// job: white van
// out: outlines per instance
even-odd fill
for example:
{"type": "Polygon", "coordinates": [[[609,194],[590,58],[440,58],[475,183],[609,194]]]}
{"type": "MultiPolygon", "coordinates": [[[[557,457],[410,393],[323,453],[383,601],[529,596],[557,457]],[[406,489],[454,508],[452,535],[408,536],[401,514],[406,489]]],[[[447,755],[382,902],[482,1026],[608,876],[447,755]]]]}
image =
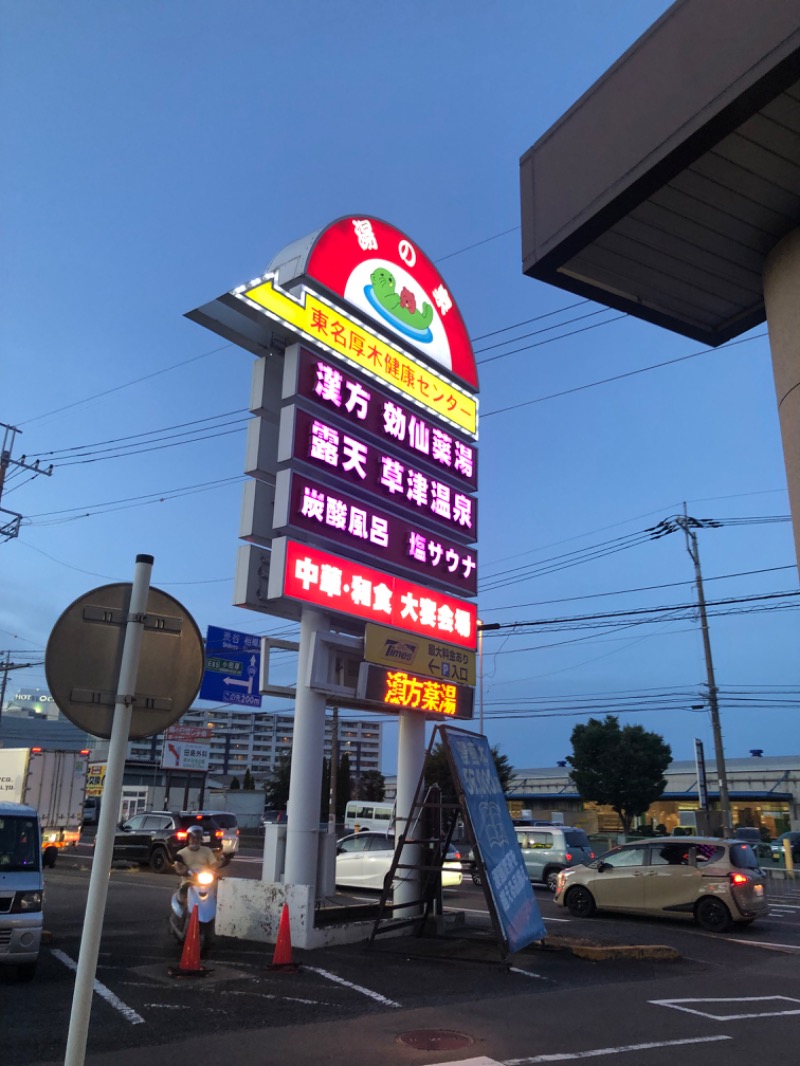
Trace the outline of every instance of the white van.
{"type": "Polygon", "coordinates": [[[375,830],[387,832],[394,828],[395,814],[395,809],[392,803],[361,800],[351,800],[346,805],[344,821],[344,829],[346,833],[350,833],[362,830],[375,830]]]}
{"type": "Polygon", "coordinates": [[[20,980],[27,981],[32,979],[36,971],[42,934],[44,889],[41,855],[41,831],[37,812],[34,808],[17,803],[0,802],[0,966],[13,965],[20,980]]]}

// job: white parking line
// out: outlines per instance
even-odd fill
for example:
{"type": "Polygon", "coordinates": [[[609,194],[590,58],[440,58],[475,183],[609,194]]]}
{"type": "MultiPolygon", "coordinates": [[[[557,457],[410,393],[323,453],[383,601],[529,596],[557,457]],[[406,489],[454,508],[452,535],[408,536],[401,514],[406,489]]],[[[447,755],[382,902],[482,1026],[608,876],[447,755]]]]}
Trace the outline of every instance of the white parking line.
{"type": "MultiPolygon", "coordinates": [[[[504,1066],[527,1066],[531,1064],[554,1062],[575,1061],[588,1058],[624,1053],[714,1042],[733,1039],[731,1037],[721,1035],[660,1042],[655,1042],[595,1049],[579,1052],[547,1054],[524,1058],[505,1060],[504,1066]]],[[[458,1066],[452,1063],[447,1066],[458,1066]]]]}
{"type": "Polygon", "coordinates": [[[304,964],[303,968],[319,974],[327,979],[352,989],[378,1001],[388,1006],[396,1007],[400,1007],[400,1004],[387,998],[380,994],[364,987],[345,980],[337,975],[318,967],[310,966],[304,964]]]}
{"type": "Polygon", "coordinates": [[[784,951],[795,953],[800,951],[800,945],[792,944],[786,944],[745,940],[737,938],[726,937],[725,940],[730,943],[739,944],[747,946],[754,946],[763,948],[767,950],[784,951]]]}
{"type": "Polygon", "coordinates": [[[509,972],[516,973],[529,977],[544,980],[552,980],[539,974],[528,971],[517,967],[511,966],[509,968],[509,972]]]}
{"type": "MultiPolygon", "coordinates": [[[[489,912],[485,910],[465,908],[463,907],[454,907],[453,909],[465,914],[470,915],[482,916],[489,919],[489,912]]],[[[566,923],[572,920],[568,918],[554,917],[549,917],[542,919],[547,923],[566,923]]]]}
{"type": "Polygon", "coordinates": [[[720,1022],[794,1015],[800,1014],[800,1000],[791,997],[777,995],[771,996],[715,998],[691,998],[656,1000],[648,1001],[654,1005],[660,1005],[720,1022]],[[754,1005],[772,1005],[779,1001],[797,1006],[779,1010],[753,1010],[754,1005]],[[730,1004],[743,1005],[747,1004],[746,1013],[741,1013],[742,1007],[737,1005],[738,1013],[727,1013],[731,1008],[730,1004]],[[700,1007],[705,1006],[705,1011],[700,1007]]]}
{"type": "MultiPolygon", "coordinates": [[[[144,1023],[145,1019],[119,999],[110,989],[95,979],[93,983],[93,990],[114,1008],[120,1012],[126,1020],[135,1025],[144,1023]]],[[[77,963],[58,949],[51,949],[51,954],[65,965],[69,969],[77,973],[77,963]]]]}

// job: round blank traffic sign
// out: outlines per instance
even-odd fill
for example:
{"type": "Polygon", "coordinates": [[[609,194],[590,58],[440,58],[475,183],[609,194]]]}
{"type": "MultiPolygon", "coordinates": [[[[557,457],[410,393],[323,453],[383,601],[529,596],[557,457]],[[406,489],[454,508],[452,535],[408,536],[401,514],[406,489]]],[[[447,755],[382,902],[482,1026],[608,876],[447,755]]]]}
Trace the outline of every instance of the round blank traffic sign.
{"type": "MultiPolygon", "coordinates": [[[[45,669],[49,690],[61,712],[80,729],[98,738],[110,738],[132,587],[131,582],[101,586],[76,599],[61,615],[51,633],[46,650],[45,669]]],[[[149,588],[129,736],[136,739],[160,733],[180,718],[189,709],[200,687],[205,663],[203,638],[193,617],[177,600],[157,588],[149,588]]]]}

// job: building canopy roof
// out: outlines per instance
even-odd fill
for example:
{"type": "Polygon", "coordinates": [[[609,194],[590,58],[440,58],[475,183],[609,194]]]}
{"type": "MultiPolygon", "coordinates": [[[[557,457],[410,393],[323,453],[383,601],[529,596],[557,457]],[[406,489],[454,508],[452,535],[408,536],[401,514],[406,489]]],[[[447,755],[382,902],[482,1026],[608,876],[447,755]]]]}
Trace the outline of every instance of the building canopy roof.
{"type": "Polygon", "coordinates": [[[777,243],[800,224],[800,0],[765,5],[762,0],[738,0],[734,15],[729,0],[678,0],[520,159],[523,271],[534,277],[715,346],[759,324],[766,317],[761,281],[765,258],[777,243]]]}

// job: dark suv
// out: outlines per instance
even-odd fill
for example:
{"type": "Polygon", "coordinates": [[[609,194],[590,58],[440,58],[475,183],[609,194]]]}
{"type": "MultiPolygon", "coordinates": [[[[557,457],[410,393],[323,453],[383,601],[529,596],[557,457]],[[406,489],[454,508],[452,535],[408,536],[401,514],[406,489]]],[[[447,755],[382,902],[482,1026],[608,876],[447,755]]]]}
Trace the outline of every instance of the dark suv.
{"type": "Polygon", "coordinates": [[[217,824],[212,816],[189,812],[149,811],[135,815],[120,825],[114,837],[113,860],[125,860],[148,865],[156,872],[171,871],[177,854],[187,843],[187,831],[193,825],[201,825],[203,829],[203,844],[211,848],[221,858],[224,832],[217,824]]]}

